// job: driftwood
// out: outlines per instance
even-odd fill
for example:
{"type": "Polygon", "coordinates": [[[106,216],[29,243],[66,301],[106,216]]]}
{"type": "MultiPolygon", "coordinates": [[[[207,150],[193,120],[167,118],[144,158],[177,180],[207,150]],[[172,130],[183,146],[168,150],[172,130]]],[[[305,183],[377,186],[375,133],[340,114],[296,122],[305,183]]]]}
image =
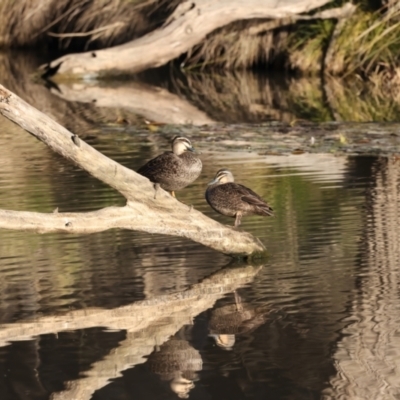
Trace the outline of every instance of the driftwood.
{"type": "MultiPolygon", "coordinates": [[[[140,38],[124,44],[107,49],[77,54],[69,54],[50,63],[45,69],[54,70],[63,75],[77,75],[83,77],[93,77],[105,74],[122,73],[133,73],[156,67],[161,66],[187,52],[203,40],[214,30],[238,20],[259,19],[284,19],[293,18],[294,22],[299,14],[321,7],[332,0],[297,0],[285,1],[265,0],[198,0],[196,1],[183,1],[167,19],[162,27],[140,38]]],[[[335,11],[332,16],[324,14],[324,18],[337,18],[335,11]]]]}
{"type": "Polygon", "coordinates": [[[249,234],[221,224],[175,199],[160,189],[156,199],[154,199],[154,185],[146,178],[108,158],[44,114],[40,112],[0,85],[0,113],[46,144],[53,150],[79,166],[95,177],[114,188],[126,198],[127,204],[123,207],[109,207],[94,212],[82,213],[43,213],[0,210],[0,228],[29,230],[42,233],[47,232],[91,233],[113,228],[120,228],[185,237],[224,253],[239,255],[246,255],[264,251],[264,247],[259,240],[249,234]]]}

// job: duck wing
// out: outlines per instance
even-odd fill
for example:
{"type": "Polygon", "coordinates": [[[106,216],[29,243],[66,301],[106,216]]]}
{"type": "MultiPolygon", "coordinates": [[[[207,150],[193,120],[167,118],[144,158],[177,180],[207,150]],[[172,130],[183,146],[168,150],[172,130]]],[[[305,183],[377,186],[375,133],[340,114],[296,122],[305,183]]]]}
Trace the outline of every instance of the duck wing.
{"type": "Polygon", "coordinates": [[[260,196],[250,189],[242,185],[238,184],[237,185],[238,189],[238,193],[240,193],[241,199],[245,202],[255,207],[256,207],[257,211],[262,215],[266,215],[271,216],[273,215],[273,210],[260,196]]]}
{"type": "Polygon", "coordinates": [[[176,161],[173,152],[166,152],[162,154],[149,161],[144,165],[137,170],[138,173],[150,179],[151,180],[157,176],[163,176],[166,172],[173,173],[176,168],[176,161]]]}

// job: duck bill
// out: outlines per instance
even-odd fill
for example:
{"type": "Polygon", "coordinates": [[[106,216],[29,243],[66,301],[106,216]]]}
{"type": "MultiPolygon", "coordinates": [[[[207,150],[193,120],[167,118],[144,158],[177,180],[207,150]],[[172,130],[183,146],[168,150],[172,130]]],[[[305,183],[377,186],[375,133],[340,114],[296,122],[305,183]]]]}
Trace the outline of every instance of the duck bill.
{"type": "Polygon", "coordinates": [[[189,151],[197,154],[201,154],[202,153],[198,151],[193,147],[191,147],[186,149],[189,151]]]}
{"type": "Polygon", "coordinates": [[[218,179],[215,178],[209,182],[208,185],[212,185],[218,182],[218,179]]]}

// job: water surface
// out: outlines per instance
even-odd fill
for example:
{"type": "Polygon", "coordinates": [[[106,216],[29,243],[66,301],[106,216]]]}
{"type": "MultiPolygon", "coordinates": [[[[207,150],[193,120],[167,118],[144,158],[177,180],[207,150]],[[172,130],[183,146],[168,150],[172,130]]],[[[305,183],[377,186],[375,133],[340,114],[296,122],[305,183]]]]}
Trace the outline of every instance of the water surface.
{"type": "MultiPolygon", "coordinates": [[[[398,293],[399,237],[399,171],[397,158],[359,157],[339,157],[328,154],[304,154],[285,156],[261,155],[239,147],[235,151],[210,145],[206,140],[194,143],[202,153],[204,168],[201,178],[177,195],[179,199],[225,224],[232,224],[233,220],[216,214],[205,202],[204,191],[207,183],[219,168],[230,167],[238,181],[250,187],[269,201],[275,212],[274,218],[244,217],[241,228],[260,238],[268,249],[269,259],[255,263],[242,263],[192,242],[179,238],[116,230],[89,235],[39,234],[0,230],[0,371],[0,390],[3,399],[171,399],[188,396],[192,399],[357,399],[390,399],[400,395],[399,380],[398,332],[400,301],[398,293]]],[[[111,205],[124,205],[124,199],[112,189],[95,180],[4,119],[0,119],[0,144],[2,151],[0,174],[0,208],[43,212],[88,211],[111,205]]],[[[133,170],[168,147],[172,134],[153,134],[148,131],[97,126],[85,138],[91,145],[133,170]]]]}

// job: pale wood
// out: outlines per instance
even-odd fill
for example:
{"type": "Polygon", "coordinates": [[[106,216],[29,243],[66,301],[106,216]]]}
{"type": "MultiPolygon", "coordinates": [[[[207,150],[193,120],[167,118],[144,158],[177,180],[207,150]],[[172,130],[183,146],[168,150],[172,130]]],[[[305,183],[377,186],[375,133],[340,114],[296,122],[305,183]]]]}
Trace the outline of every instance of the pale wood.
{"type": "Polygon", "coordinates": [[[23,128],[58,153],[121,193],[127,200],[126,207],[109,207],[95,212],[81,213],[40,213],[0,210],[0,228],[29,230],[37,232],[57,232],[88,233],[97,232],[112,228],[123,228],[184,237],[210,247],[225,254],[247,255],[265,250],[261,242],[250,234],[219,223],[207,217],[200,212],[178,201],[160,188],[154,200],[154,185],[146,178],[110,159],[80,139],[47,116],[28,104],[20,98],[0,85],[0,113],[23,128]]]}
{"type": "Polygon", "coordinates": [[[125,72],[132,73],[163,65],[186,52],[205,39],[207,35],[216,29],[238,20],[243,20],[256,18],[273,19],[293,17],[301,13],[307,12],[320,7],[333,0],[197,0],[195,1],[183,1],[162,27],[140,38],[125,44],[102,50],[76,54],[69,54],[50,63],[47,67],[58,68],[58,74],[67,75],[77,75],[82,77],[91,78],[104,74],[125,72]]]}

